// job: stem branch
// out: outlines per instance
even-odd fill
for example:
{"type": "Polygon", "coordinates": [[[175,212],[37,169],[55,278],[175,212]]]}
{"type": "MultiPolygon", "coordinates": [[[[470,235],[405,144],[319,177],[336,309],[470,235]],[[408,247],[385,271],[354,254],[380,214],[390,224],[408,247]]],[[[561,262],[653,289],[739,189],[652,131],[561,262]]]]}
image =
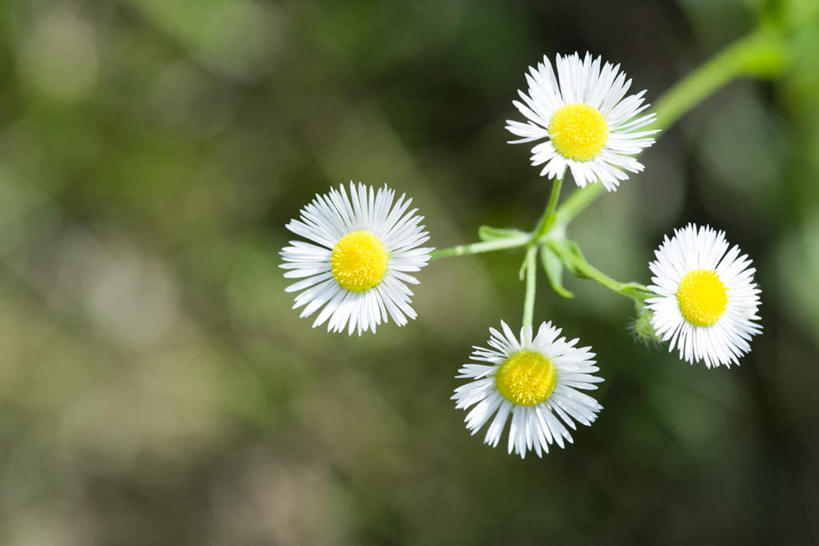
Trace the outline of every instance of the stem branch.
{"type": "Polygon", "coordinates": [[[651,295],[650,291],[645,286],[635,282],[623,283],[613,279],[592,265],[581,255],[571,250],[562,242],[555,240],[547,240],[546,244],[561,260],[569,271],[579,277],[591,279],[608,289],[616,293],[641,302],[651,295]]]}
{"type": "Polygon", "coordinates": [[[431,254],[431,260],[435,260],[444,257],[469,255],[495,251],[523,246],[527,244],[531,238],[529,233],[524,233],[520,235],[490,241],[473,243],[435,250],[431,254]]]}

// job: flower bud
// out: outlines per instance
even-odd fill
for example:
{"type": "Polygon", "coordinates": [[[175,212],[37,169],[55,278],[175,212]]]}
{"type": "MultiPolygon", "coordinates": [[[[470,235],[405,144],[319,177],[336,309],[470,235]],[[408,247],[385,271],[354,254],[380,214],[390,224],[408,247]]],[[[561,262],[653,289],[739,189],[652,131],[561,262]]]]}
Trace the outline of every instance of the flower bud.
{"type": "Polygon", "coordinates": [[[651,344],[658,343],[660,340],[656,333],[652,324],[653,312],[641,302],[635,302],[636,317],[630,325],[630,329],[636,340],[640,341],[644,344],[651,344]]]}

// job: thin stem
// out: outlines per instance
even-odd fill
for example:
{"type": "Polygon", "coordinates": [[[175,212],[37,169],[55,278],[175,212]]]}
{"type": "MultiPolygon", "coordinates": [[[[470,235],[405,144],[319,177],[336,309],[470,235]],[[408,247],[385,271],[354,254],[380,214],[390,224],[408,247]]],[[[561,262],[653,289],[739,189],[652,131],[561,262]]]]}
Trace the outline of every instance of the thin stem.
{"type": "MultiPolygon", "coordinates": [[[[555,179],[552,185],[550,196],[545,209],[532,233],[531,237],[527,245],[527,249],[535,246],[544,235],[549,231],[555,220],[555,212],[562,184],[562,179],[555,179]]],[[[523,280],[528,263],[528,253],[524,258],[519,269],[519,278],[523,280]]]]}
{"type": "MultiPolygon", "coordinates": [[[[744,74],[751,74],[762,70],[760,66],[781,48],[782,37],[768,29],[760,29],[731,45],[701,66],[670,89],[658,100],[655,110],[657,118],[651,128],[664,130],[671,126],[677,119],[734,78],[744,74]]],[[[605,191],[601,183],[592,183],[574,192],[557,211],[556,225],[561,226],[567,225],[605,191]]]]}
{"type": "Polygon", "coordinates": [[[764,63],[781,48],[782,38],[778,33],[766,28],[762,28],[733,43],[674,86],[658,100],[655,110],[657,118],[653,128],[666,129],[684,114],[736,77],[756,72],[760,69],[759,65],[764,63]]]}
{"type": "Polygon", "coordinates": [[[536,263],[536,258],[538,250],[538,246],[532,246],[527,249],[526,260],[526,280],[525,297],[523,311],[522,326],[525,328],[532,328],[536,288],[536,274],[537,270],[536,263]]]}
{"type": "Polygon", "coordinates": [[[562,185],[562,179],[558,178],[553,181],[549,199],[546,207],[537,225],[533,231],[531,240],[529,244],[531,246],[535,244],[542,236],[546,234],[554,223],[555,219],[555,213],[562,185]]]}
{"type": "Polygon", "coordinates": [[[564,263],[569,271],[578,276],[593,280],[610,290],[616,293],[641,302],[651,294],[648,288],[638,283],[623,283],[615,280],[593,266],[580,255],[572,251],[559,241],[549,239],[546,243],[564,263]]]}
{"type": "Polygon", "coordinates": [[[527,232],[520,235],[491,241],[473,243],[435,250],[431,254],[431,260],[435,260],[444,257],[469,255],[495,251],[523,246],[527,244],[531,237],[527,232]]]}

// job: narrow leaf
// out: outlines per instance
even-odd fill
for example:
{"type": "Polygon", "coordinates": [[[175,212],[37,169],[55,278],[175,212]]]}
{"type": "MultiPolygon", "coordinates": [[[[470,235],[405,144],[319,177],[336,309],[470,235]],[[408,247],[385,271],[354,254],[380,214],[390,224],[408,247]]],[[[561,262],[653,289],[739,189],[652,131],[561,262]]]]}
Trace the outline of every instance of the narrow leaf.
{"type": "Polygon", "coordinates": [[[565,298],[574,298],[573,293],[564,288],[562,281],[562,277],[563,267],[560,259],[551,249],[546,246],[541,250],[541,261],[548,280],[554,291],[559,295],[565,298]]]}
{"type": "Polygon", "coordinates": [[[525,233],[519,230],[511,229],[497,228],[485,225],[482,225],[478,230],[478,236],[481,241],[490,241],[507,238],[520,235],[525,233]]]}

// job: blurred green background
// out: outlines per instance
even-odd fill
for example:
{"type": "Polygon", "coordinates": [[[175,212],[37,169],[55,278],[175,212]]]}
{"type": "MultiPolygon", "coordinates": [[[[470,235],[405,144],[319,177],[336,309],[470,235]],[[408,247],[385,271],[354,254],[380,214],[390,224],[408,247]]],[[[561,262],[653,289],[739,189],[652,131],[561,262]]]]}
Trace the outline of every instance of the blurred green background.
{"type": "Polygon", "coordinates": [[[815,0],[772,3],[733,0],[501,1],[111,0],[107,1],[7,0],[0,5],[0,545],[593,544],[812,544],[819,536],[819,102],[819,28],[811,18],[815,0]],[[651,100],[719,49],[752,29],[764,17],[783,17],[801,27],[790,39],[790,62],[776,81],[734,82],[684,118],[642,157],[647,169],[595,204],[570,229],[591,261],[619,280],[648,281],[647,263],[663,235],[691,220],[718,227],[754,258],[763,292],[763,332],[738,369],[708,370],[634,341],[627,329],[633,313],[630,303],[587,281],[567,280],[577,299],[561,300],[540,283],[535,319],[552,320],[596,349],[605,381],[597,396],[605,408],[595,426],[578,431],[573,447],[522,461],[469,436],[450,400],[456,370],[501,318],[519,325],[523,288],[516,275],[521,255],[511,253],[436,261],[421,273],[415,304],[420,318],[402,329],[390,324],[360,338],[326,334],[292,310],[276,255],[289,237],[282,226],[316,193],[350,180],[389,184],[414,196],[437,247],[475,240],[478,224],[531,227],[542,209],[549,188],[528,163],[528,146],[507,146],[503,120],[520,117],[511,104],[527,66],[554,52],[590,51],[620,63],[651,100]]]}

